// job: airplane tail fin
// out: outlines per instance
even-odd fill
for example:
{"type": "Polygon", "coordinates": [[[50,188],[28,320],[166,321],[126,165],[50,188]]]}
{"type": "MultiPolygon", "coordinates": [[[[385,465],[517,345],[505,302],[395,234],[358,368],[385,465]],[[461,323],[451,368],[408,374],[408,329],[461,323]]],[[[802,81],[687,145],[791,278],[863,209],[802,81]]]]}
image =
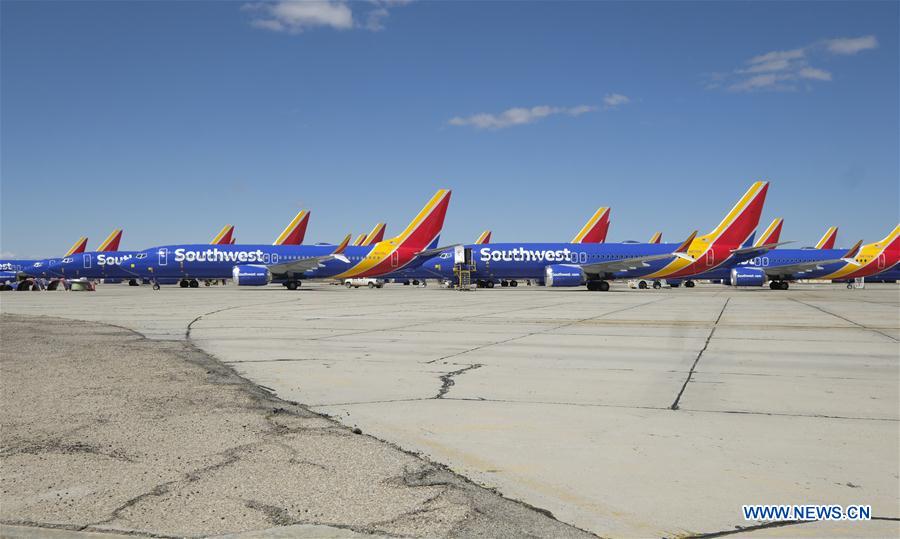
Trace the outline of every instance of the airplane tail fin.
{"type": "Polygon", "coordinates": [[[88,238],[83,236],[76,241],[74,245],[70,248],[64,256],[68,257],[74,254],[80,254],[85,252],[88,240],[88,238]]]}
{"type": "Polygon", "coordinates": [[[114,252],[118,251],[123,232],[122,229],[115,229],[101,244],[97,249],[97,251],[102,252],[114,252]]]}
{"type": "Polygon", "coordinates": [[[420,251],[425,249],[440,235],[451,196],[451,190],[440,189],[434,195],[400,235],[388,240],[399,247],[409,248],[415,251],[420,251]]]}
{"type": "Polygon", "coordinates": [[[833,249],[835,244],[837,235],[838,227],[833,226],[829,227],[823,236],[815,246],[816,249],[833,249]]]}
{"type": "Polygon", "coordinates": [[[365,233],[358,235],[357,237],[354,241],[352,245],[355,246],[362,246],[363,242],[364,242],[367,236],[365,233]]]}
{"type": "Polygon", "coordinates": [[[375,244],[383,240],[385,232],[386,227],[386,223],[377,223],[370,233],[366,236],[364,240],[361,244],[363,246],[367,246],[375,244]]]}
{"type": "Polygon", "coordinates": [[[482,244],[490,243],[492,234],[492,230],[484,230],[480,236],[476,239],[475,244],[479,245],[482,244]]]}
{"type": "Polygon", "coordinates": [[[651,238],[650,237],[649,243],[653,244],[657,244],[661,243],[662,237],[662,233],[660,232],[655,232],[651,238]]]}
{"type": "Polygon", "coordinates": [[[764,245],[777,244],[779,241],[782,229],[783,223],[783,218],[775,218],[769,226],[752,246],[756,247],[760,247],[764,245]]]}
{"type": "Polygon", "coordinates": [[[310,212],[306,210],[301,210],[287,226],[273,243],[273,245],[301,245],[304,239],[310,215],[310,212]]]}
{"type": "Polygon", "coordinates": [[[232,243],[233,239],[234,225],[228,224],[223,227],[213,238],[210,243],[212,245],[228,245],[232,243]]]}
{"type": "Polygon", "coordinates": [[[603,243],[605,241],[609,226],[610,210],[608,207],[600,207],[592,216],[572,240],[571,243],[603,243]]]}
{"type": "Polygon", "coordinates": [[[742,245],[756,229],[764,204],[769,184],[767,181],[757,181],[752,185],[712,232],[699,239],[709,245],[721,245],[731,248],[742,245]]]}
{"type": "Polygon", "coordinates": [[[333,254],[340,254],[344,252],[349,244],[352,234],[347,234],[345,237],[332,253],[333,254]]]}
{"type": "Polygon", "coordinates": [[[875,248],[880,250],[891,261],[891,265],[895,264],[900,256],[900,224],[898,224],[885,238],[874,244],[875,248]]]}

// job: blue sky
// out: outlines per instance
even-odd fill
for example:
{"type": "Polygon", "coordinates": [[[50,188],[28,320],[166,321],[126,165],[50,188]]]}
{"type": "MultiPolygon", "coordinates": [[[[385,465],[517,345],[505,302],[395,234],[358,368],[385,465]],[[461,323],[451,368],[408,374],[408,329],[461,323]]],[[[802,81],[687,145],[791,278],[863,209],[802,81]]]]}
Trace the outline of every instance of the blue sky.
{"type": "Polygon", "coordinates": [[[165,243],[207,241],[224,223],[235,223],[238,241],[269,243],[300,207],[313,210],[306,242],[335,241],[386,220],[389,234],[398,232],[439,186],[455,190],[442,240],[471,242],[483,228],[492,228],[495,241],[568,241],[599,205],[612,206],[610,240],[647,239],[656,229],[675,242],[694,229],[709,230],[754,179],[772,180],[763,220],[785,217],[784,239],[813,244],[828,225],[840,225],[839,245],[880,239],[900,218],[897,2],[412,2],[394,1],[299,4],[223,2],[1,2],[0,7],[1,251],[19,256],[57,255],[84,233],[94,248],[113,227],[125,227],[122,248],[138,249],[165,243]]]}

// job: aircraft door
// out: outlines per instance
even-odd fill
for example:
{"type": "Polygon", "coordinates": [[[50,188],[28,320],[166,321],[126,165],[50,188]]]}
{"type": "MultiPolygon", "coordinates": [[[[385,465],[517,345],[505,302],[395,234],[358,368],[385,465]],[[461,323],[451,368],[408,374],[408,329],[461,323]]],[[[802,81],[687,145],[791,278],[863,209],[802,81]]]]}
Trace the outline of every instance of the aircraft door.
{"type": "Polygon", "coordinates": [[[161,248],[158,253],[159,258],[158,263],[159,266],[166,266],[168,261],[168,249],[166,248],[161,248]]]}
{"type": "Polygon", "coordinates": [[[885,255],[883,252],[878,255],[877,261],[877,265],[878,269],[884,269],[885,267],[885,255]]]}
{"type": "Polygon", "coordinates": [[[92,264],[92,256],[89,254],[84,254],[83,257],[83,267],[86,269],[90,269],[92,264]]]}
{"type": "Polygon", "coordinates": [[[715,258],[714,253],[712,248],[711,248],[707,250],[706,255],[706,265],[709,266],[713,266],[715,262],[715,258]]]}
{"type": "Polygon", "coordinates": [[[396,268],[399,264],[399,254],[397,250],[396,250],[391,253],[391,267],[395,267],[396,268]]]}

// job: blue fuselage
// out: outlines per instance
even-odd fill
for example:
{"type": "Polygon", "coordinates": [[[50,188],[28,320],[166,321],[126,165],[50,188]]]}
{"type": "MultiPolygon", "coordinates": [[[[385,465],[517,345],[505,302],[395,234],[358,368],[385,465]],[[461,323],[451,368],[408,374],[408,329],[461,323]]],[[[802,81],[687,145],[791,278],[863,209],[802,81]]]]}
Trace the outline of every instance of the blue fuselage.
{"type": "Polygon", "coordinates": [[[49,265],[46,272],[46,277],[72,279],[83,278],[92,279],[115,278],[129,278],[134,276],[125,270],[125,264],[136,255],[139,251],[117,251],[113,252],[88,252],[71,255],[49,265]]]}

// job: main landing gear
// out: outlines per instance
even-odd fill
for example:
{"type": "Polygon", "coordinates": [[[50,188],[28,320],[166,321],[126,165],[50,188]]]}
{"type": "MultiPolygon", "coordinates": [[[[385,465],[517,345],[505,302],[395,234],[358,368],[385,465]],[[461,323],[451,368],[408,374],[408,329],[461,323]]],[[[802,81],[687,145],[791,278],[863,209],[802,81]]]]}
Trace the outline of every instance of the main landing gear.
{"type": "MultiPolygon", "coordinates": [[[[589,280],[587,283],[587,289],[590,291],[602,291],[604,292],[609,290],[610,286],[608,282],[603,280],[589,280]]],[[[643,287],[646,288],[646,285],[643,287]]]]}
{"type": "Polygon", "coordinates": [[[284,283],[284,285],[288,290],[294,290],[298,289],[301,285],[301,281],[288,281],[284,283]]]}
{"type": "Polygon", "coordinates": [[[182,288],[197,288],[199,287],[199,283],[200,282],[195,279],[183,279],[179,282],[179,286],[182,288]]]}
{"type": "Polygon", "coordinates": [[[694,281],[690,280],[688,280],[684,282],[684,286],[687,288],[693,288],[695,285],[694,281]]]}
{"type": "Polygon", "coordinates": [[[771,290],[787,290],[789,287],[789,283],[786,281],[771,281],[769,285],[771,290]]]}
{"type": "Polygon", "coordinates": [[[501,287],[517,287],[519,283],[515,280],[502,280],[500,281],[501,287]]]}

